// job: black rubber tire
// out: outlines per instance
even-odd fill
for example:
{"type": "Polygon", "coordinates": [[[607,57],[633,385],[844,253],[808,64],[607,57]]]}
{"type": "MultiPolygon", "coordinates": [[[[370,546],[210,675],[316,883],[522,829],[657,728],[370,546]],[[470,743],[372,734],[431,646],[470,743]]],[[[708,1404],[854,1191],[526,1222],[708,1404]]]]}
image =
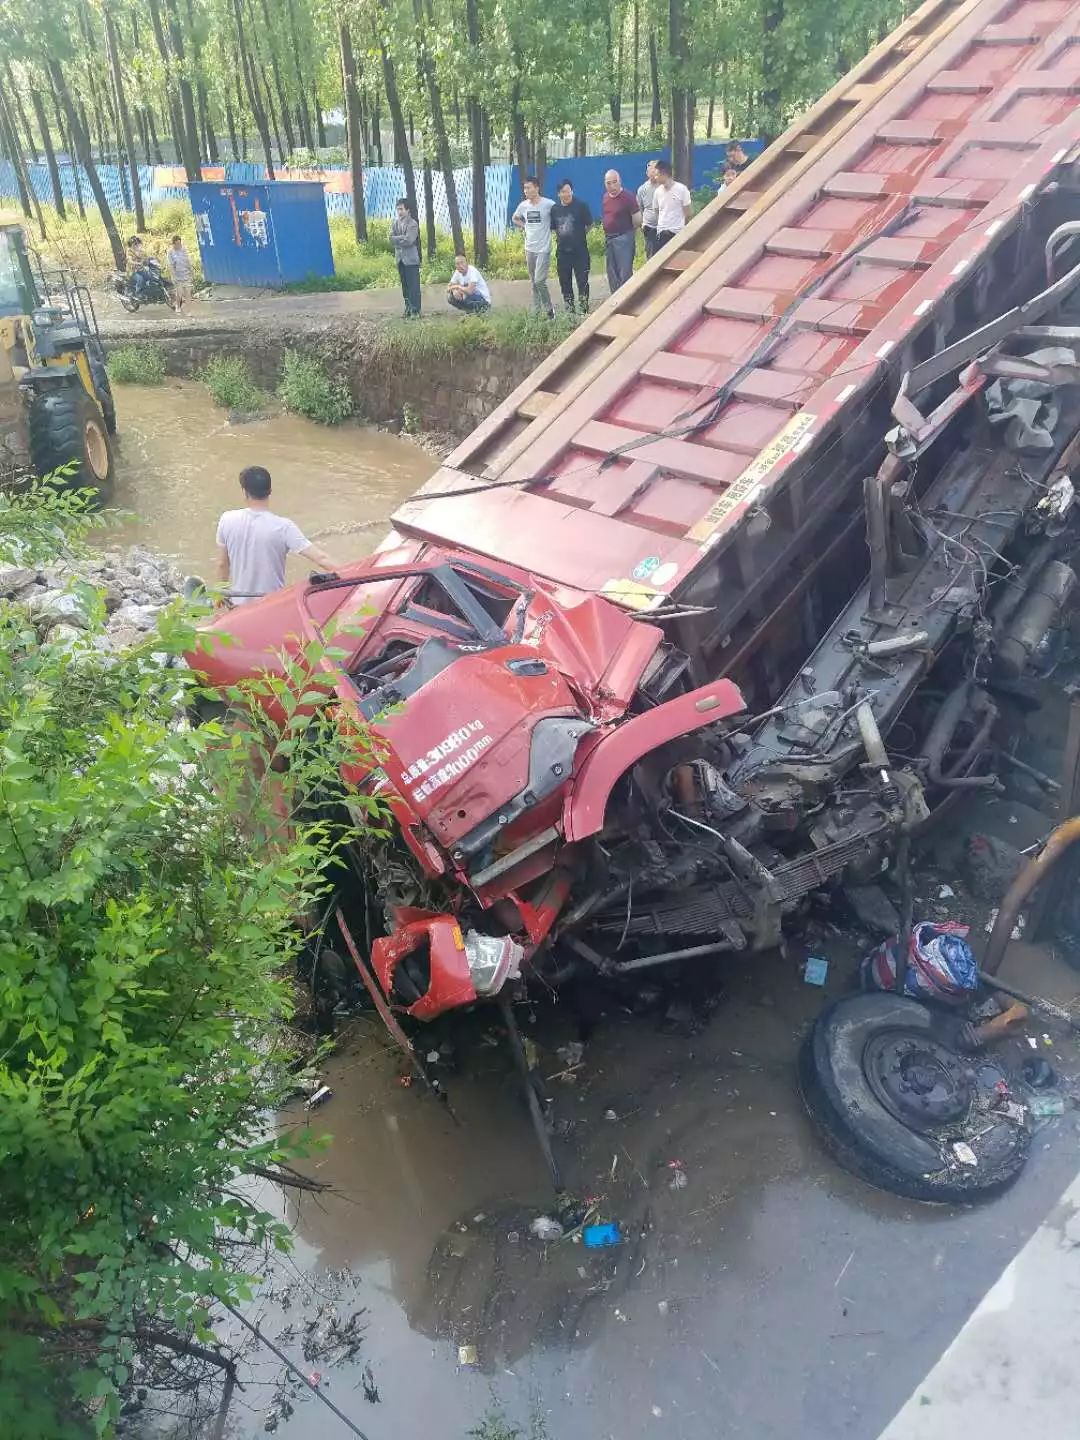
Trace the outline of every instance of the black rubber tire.
{"type": "Polygon", "coordinates": [[[117,430],[116,407],[104,356],[100,346],[94,341],[89,341],[86,348],[87,359],[96,396],[104,419],[106,430],[109,436],[115,436],[117,430]]]}
{"type": "Polygon", "coordinates": [[[32,392],[29,414],[30,459],[33,472],[39,476],[50,475],[67,464],[75,461],[75,468],[58,482],[63,489],[88,489],[95,492],[99,503],[110,498],[115,472],[111,443],[101,411],[79,382],[60,385],[51,382],[32,392]],[[99,456],[96,468],[91,456],[91,444],[99,456]]]}
{"type": "Polygon", "coordinates": [[[878,1099],[863,1070],[862,1057],[869,1041],[890,1030],[915,1031],[953,1048],[958,1026],[954,1017],[931,1010],[916,1001],[890,994],[869,994],[841,1000],[819,1015],[799,1055],[799,1082],[803,1101],[829,1152],[845,1168],[873,1186],[916,1200],[943,1203],[971,1202],[999,1194],[1016,1180],[1028,1158],[1031,1130],[1003,1119],[976,1142],[979,1165],[946,1164],[943,1144],[906,1126],[878,1099]]]}
{"type": "Polygon", "coordinates": [[[128,292],[124,291],[119,293],[120,302],[124,310],[130,313],[134,313],[139,309],[140,303],[135,297],[128,292]]]}

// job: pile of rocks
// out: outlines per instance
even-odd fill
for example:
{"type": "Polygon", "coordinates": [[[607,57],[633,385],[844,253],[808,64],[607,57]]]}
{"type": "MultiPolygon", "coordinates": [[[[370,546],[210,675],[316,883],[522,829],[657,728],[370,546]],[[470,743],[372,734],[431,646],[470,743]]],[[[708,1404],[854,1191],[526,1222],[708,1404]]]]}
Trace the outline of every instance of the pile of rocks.
{"type": "Polygon", "coordinates": [[[0,561],[0,600],[12,600],[24,605],[40,636],[51,643],[75,641],[89,624],[88,604],[77,588],[80,581],[103,594],[107,618],[103,641],[110,649],[121,649],[142,638],[155,627],[158,614],[181,592],[184,578],[171,562],[138,545],[124,552],[109,550],[71,560],[58,558],[39,569],[0,561]]]}

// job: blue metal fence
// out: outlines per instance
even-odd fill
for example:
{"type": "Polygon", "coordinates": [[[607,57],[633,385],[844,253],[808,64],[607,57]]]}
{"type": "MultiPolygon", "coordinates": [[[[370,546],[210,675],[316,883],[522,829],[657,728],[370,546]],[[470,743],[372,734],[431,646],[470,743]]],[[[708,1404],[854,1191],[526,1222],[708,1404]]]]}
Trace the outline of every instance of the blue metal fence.
{"type": "MultiPolygon", "coordinates": [[[[637,188],[649,159],[667,157],[669,151],[656,151],[556,160],[549,165],[544,189],[550,194],[560,179],[569,177],[578,196],[586,200],[598,215],[605,170],[618,168],[627,188],[637,188]]],[[[493,165],[486,168],[486,203],[489,234],[504,234],[510,227],[509,217],[521,197],[521,178],[517,166],[493,165]]],[[[372,167],[364,171],[365,208],[369,218],[392,218],[396,201],[405,193],[403,171],[397,166],[372,167]]],[[[175,167],[139,167],[139,179],[148,212],[163,201],[189,198],[186,184],[162,183],[163,175],[173,179],[175,167]]],[[[128,212],[132,207],[129,176],[123,167],[103,163],[96,168],[110,207],[128,212]]],[[[722,169],[726,143],[695,145],[693,155],[693,185],[707,184],[722,169]]],[[[73,206],[80,195],[87,209],[95,206],[85,171],[64,159],[59,166],[62,192],[73,206]]],[[[258,184],[266,178],[264,165],[245,160],[224,165],[226,184],[258,184]]],[[[463,226],[472,228],[472,169],[455,169],[454,180],[463,226]]],[[[48,205],[54,197],[46,165],[27,165],[28,180],[37,198],[48,205]]],[[[434,223],[439,230],[449,231],[449,214],[442,174],[433,174],[434,223]]],[[[352,193],[327,186],[325,199],[328,216],[352,215],[352,193]]],[[[18,192],[14,167],[10,161],[0,161],[0,200],[17,200],[18,192]]],[[[752,156],[761,150],[760,140],[743,141],[746,152],[752,156]]],[[[418,200],[423,224],[423,196],[418,177],[418,200]]],[[[340,173],[346,167],[327,167],[326,175],[340,173]]]]}

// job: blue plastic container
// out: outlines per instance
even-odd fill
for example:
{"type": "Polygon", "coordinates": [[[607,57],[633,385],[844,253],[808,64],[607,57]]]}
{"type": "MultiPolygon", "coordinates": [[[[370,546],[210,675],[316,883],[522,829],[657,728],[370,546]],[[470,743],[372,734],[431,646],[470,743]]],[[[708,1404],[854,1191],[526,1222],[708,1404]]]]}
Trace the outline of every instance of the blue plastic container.
{"type": "Polygon", "coordinates": [[[286,181],[234,184],[204,181],[191,184],[189,188],[204,275],[208,281],[219,284],[278,287],[313,277],[330,278],[334,273],[324,192],[320,181],[286,181]]]}

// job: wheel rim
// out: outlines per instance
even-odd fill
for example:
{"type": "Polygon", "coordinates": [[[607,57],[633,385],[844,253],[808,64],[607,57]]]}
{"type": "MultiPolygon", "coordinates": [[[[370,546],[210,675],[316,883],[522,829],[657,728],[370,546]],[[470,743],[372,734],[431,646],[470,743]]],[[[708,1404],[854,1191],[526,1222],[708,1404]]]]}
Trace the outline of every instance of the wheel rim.
{"type": "Polygon", "coordinates": [[[99,423],[95,418],[86,422],[84,429],[85,453],[88,465],[94,476],[99,482],[107,480],[109,472],[109,452],[107,440],[99,423]]]}
{"type": "Polygon", "coordinates": [[[947,1046],[923,1033],[892,1030],[873,1037],[867,1042],[862,1064],[868,1084],[879,1101],[896,1119],[911,1129],[923,1133],[962,1125],[970,1112],[975,1086],[975,1077],[968,1062],[947,1046]]]}

